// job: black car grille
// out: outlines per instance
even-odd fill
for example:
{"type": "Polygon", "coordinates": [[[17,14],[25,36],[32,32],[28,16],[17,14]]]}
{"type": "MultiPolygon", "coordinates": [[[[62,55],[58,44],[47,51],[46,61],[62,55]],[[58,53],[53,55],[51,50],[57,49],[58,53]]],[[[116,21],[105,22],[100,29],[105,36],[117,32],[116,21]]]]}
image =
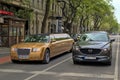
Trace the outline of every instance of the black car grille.
{"type": "Polygon", "coordinates": [[[87,54],[91,55],[98,54],[101,52],[101,49],[93,49],[88,48],[84,49],[80,49],[80,50],[83,54],[87,54]]]}
{"type": "Polygon", "coordinates": [[[18,56],[19,55],[29,55],[30,53],[30,49],[17,49],[18,56]]]}

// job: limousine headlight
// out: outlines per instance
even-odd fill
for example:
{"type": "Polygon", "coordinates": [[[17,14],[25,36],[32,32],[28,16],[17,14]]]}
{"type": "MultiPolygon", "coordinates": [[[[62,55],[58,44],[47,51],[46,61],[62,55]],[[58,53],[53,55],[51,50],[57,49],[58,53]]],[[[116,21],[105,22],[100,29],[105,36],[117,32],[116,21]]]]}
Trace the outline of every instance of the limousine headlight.
{"type": "Polygon", "coordinates": [[[41,50],[38,48],[34,48],[33,47],[32,52],[36,52],[41,50]]]}
{"type": "Polygon", "coordinates": [[[11,50],[16,52],[17,50],[17,48],[11,48],[13,49],[11,50]]]}

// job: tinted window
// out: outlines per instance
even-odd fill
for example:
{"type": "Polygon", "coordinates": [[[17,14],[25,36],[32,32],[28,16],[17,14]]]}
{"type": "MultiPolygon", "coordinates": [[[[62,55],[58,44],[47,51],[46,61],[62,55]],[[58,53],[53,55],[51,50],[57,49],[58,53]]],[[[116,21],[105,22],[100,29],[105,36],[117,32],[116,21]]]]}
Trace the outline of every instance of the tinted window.
{"type": "Polygon", "coordinates": [[[80,38],[80,41],[108,41],[108,37],[106,33],[85,33],[87,34],[82,34],[80,38]]]}
{"type": "Polygon", "coordinates": [[[55,34],[55,39],[57,40],[61,40],[70,39],[70,36],[67,34],[55,34]]]}
{"type": "Polygon", "coordinates": [[[32,36],[27,36],[24,41],[25,42],[49,42],[49,35],[30,35],[32,36]]]}

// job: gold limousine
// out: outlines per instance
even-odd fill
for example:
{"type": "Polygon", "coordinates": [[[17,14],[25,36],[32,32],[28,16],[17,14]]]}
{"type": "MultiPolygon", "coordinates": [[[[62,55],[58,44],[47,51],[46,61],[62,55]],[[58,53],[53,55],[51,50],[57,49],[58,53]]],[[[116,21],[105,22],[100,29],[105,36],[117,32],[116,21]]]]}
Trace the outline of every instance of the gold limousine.
{"type": "Polygon", "coordinates": [[[16,44],[12,46],[11,45],[11,50],[10,57],[11,55],[11,60],[13,63],[17,61],[42,61],[42,62],[47,64],[48,62],[49,64],[50,58],[63,53],[66,52],[71,51],[72,49],[73,43],[74,45],[74,41],[68,34],[64,33],[61,33],[63,34],[47,34],[31,35],[27,36],[22,43],[16,44]]]}

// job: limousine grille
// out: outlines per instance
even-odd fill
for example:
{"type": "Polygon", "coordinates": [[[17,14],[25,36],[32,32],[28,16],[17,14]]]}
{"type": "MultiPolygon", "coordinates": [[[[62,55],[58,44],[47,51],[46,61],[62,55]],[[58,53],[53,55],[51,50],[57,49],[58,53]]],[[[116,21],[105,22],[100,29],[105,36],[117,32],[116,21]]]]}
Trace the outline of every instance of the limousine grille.
{"type": "Polygon", "coordinates": [[[101,52],[101,49],[92,49],[86,48],[88,49],[80,49],[80,50],[83,54],[87,54],[91,55],[98,54],[101,52]]]}
{"type": "Polygon", "coordinates": [[[17,49],[18,56],[19,55],[29,55],[30,53],[30,49],[17,49]]]}

